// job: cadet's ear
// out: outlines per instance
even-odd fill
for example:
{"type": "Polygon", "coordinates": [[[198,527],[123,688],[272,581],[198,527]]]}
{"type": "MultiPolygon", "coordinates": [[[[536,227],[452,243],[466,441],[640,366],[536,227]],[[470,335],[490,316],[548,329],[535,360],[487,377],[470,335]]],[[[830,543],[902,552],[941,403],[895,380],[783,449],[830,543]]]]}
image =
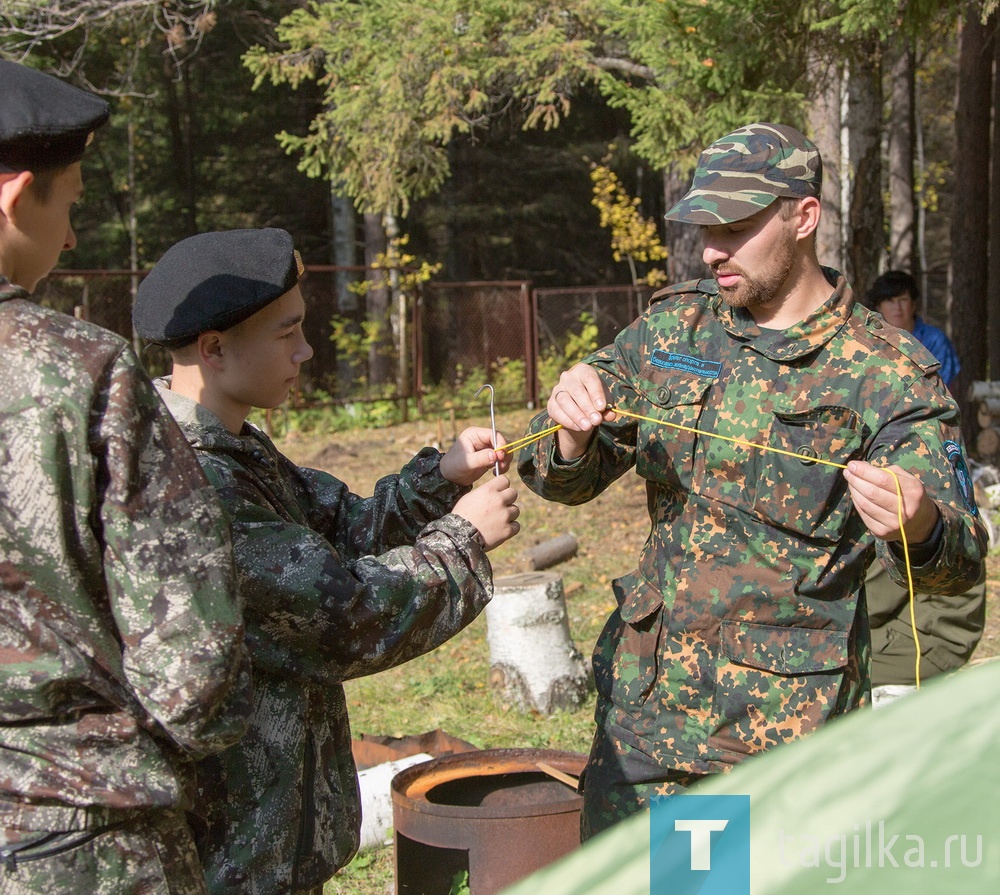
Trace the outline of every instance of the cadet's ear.
{"type": "Polygon", "coordinates": [[[220,331],[210,330],[199,335],[197,342],[198,357],[201,364],[217,371],[221,370],[223,365],[223,340],[220,331]]]}
{"type": "Polygon", "coordinates": [[[0,173],[0,213],[7,219],[14,220],[16,216],[16,208],[26,188],[34,179],[33,173],[29,171],[22,171],[18,173],[0,173]]]}

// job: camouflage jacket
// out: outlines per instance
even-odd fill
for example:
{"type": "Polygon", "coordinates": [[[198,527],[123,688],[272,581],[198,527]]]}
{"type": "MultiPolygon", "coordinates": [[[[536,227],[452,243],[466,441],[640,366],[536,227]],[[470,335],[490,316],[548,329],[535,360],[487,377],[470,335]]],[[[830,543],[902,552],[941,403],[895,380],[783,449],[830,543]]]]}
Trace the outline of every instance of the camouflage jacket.
{"type": "MultiPolygon", "coordinates": [[[[726,769],[749,754],[810,731],[830,716],[861,704],[868,690],[868,623],[859,599],[867,567],[877,553],[895,580],[904,580],[906,566],[896,549],[875,540],[853,508],[841,469],[622,416],[601,428],[585,456],[564,464],[555,455],[552,435],[524,455],[518,468],[527,486],[546,498],[576,505],[588,501],[633,466],[646,483],[652,528],[636,570],[613,582],[618,605],[599,639],[593,660],[598,693],[597,722],[611,738],[651,757],[661,766],[702,774],[726,769]]],[[[783,331],[759,330],[749,313],[725,305],[714,280],[692,281],[657,293],[647,311],[609,345],[586,359],[601,373],[615,405],[633,413],[844,464],[852,458],[897,465],[918,475],[939,507],[943,524],[933,547],[913,553],[915,583],[922,590],[959,593],[978,579],[986,545],[963,459],[957,407],[936,373],[937,361],[915,340],[857,304],[842,277],[828,302],[796,327],[783,331]]],[[[531,421],[529,432],[550,425],[545,413],[531,421]]]]}
{"type": "Polygon", "coordinates": [[[0,792],[0,827],[15,830],[78,830],[108,824],[143,809],[185,806],[192,759],[232,744],[244,730],[251,710],[249,669],[235,587],[231,542],[223,511],[179,429],[164,408],[128,343],[111,333],[29,302],[24,291],[0,279],[0,792]]]}
{"type": "Polygon", "coordinates": [[[249,732],[235,747],[200,764],[200,805],[209,830],[200,844],[212,895],[277,895],[320,885],[354,856],[360,833],[360,803],[343,681],[387,669],[435,648],[474,620],[492,596],[492,569],[472,524],[448,511],[465,491],[439,475],[439,453],[425,448],[398,474],[380,479],[371,498],[361,499],[330,474],[293,465],[260,430],[247,423],[239,437],[229,432],[214,414],[187,398],[168,391],[160,381],[161,393],[193,446],[231,514],[235,552],[254,671],[255,713],[249,732]]]}

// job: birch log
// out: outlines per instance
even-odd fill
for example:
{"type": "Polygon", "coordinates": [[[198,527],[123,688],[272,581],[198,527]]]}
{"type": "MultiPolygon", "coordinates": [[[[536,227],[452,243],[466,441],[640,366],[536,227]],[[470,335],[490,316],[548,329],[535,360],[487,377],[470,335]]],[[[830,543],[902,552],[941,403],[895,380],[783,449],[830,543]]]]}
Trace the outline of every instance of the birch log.
{"type": "Polygon", "coordinates": [[[486,608],[487,636],[490,655],[490,685],[523,711],[533,711],[547,716],[558,709],[577,709],[587,697],[589,675],[586,661],[571,641],[561,576],[551,572],[529,572],[495,579],[495,595],[486,608]]]}

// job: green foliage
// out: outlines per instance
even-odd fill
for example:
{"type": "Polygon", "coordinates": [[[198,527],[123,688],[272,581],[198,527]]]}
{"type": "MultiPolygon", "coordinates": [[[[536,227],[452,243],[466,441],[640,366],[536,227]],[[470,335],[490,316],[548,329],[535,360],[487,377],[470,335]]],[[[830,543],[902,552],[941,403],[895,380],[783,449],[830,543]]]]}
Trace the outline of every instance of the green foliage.
{"type": "MultiPolygon", "coordinates": [[[[954,19],[970,7],[966,0],[877,0],[836,0],[824,9],[827,15],[816,24],[818,30],[835,30],[847,38],[865,35],[874,35],[884,41],[898,32],[915,38],[926,35],[928,28],[943,17],[954,19]]],[[[984,12],[983,22],[988,15],[984,12]]]]}
{"type": "Polygon", "coordinates": [[[377,895],[382,895],[393,890],[394,871],[393,849],[389,846],[359,852],[352,861],[327,882],[323,889],[324,895],[377,895]]]}
{"type": "Polygon", "coordinates": [[[470,895],[469,878],[469,874],[467,870],[454,874],[449,890],[449,895],[470,895]]]}
{"type": "Polygon", "coordinates": [[[278,137],[285,150],[300,155],[300,168],[311,176],[334,176],[362,209],[406,214],[412,201],[438,191],[450,172],[447,144],[456,136],[486,128],[510,107],[517,108],[523,128],[555,128],[563,121],[580,86],[596,82],[611,105],[629,111],[636,152],[660,169],[736,126],[758,118],[794,121],[802,117],[808,53],[817,41],[812,30],[815,6],[792,0],[719,0],[687,3],[634,0],[442,0],[433,4],[403,0],[315,0],[285,17],[276,29],[282,50],[254,47],[243,57],[258,86],[268,80],[295,88],[315,80],[324,91],[324,104],[305,137],[285,130],[278,137]]]}
{"type": "Polygon", "coordinates": [[[485,393],[477,397],[475,393],[487,382],[494,386],[495,406],[524,404],[525,394],[525,381],[526,365],[523,359],[500,358],[488,371],[481,367],[474,367],[467,370],[460,364],[455,367],[454,382],[446,382],[426,387],[423,398],[423,404],[426,411],[456,408],[468,409],[486,406],[489,397],[485,393]]]}
{"type": "Polygon", "coordinates": [[[311,394],[309,404],[287,403],[269,413],[259,409],[253,409],[248,417],[249,421],[276,437],[286,437],[324,435],[361,429],[375,429],[395,425],[402,421],[403,415],[397,399],[389,399],[334,403],[331,396],[320,390],[311,394]]]}
{"type": "Polygon", "coordinates": [[[583,312],[579,319],[581,325],[578,332],[570,332],[562,346],[553,346],[539,358],[537,375],[540,395],[544,396],[548,394],[557,382],[561,373],[584,358],[598,348],[599,330],[593,315],[588,312],[583,312]]]}
{"type": "Polygon", "coordinates": [[[307,91],[300,102],[289,102],[287,92],[268,85],[255,94],[240,57],[248,42],[262,39],[267,18],[288,12],[300,0],[241,0],[237,3],[200,0],[137,3],[132,0],[82,0],[78,3],[0,0],[0,56],[21,60],[31,31],[33,45],[25,62],[98,91],[111,105],[111,121],[100,130],[83,160],[86,197],[73,216],[80,245],[61,262],[70,268],[130,268],[129,205],[135,205],[139,268],[148,268],[175,242],[195,232],[238,227],[275,226],[290,230],[308,263],[315,263],[315,246],[324,251],[318,261],[328,261],[328,240],[322,231],[328,200],[274,144],[275,132],[307,126],[311,110],[307,91]],[[54,36],[45,36],[45,23],[60,26],[54,36]],[[130,160],[128,130],[134,133],[134,153],[130,160]],[[136,174],[129,184],[130,161],[136,174]]]}
{"type": "Polygon", "coordinates": [[[600,88],[612,106],[628,110],[632,121],[633,151],[659,169],[679,161],[692,163],[701,148],[736,127],[754,120],[779,120],[794,124],[802,122],[808,55],[815,42],[810,30],[810,5],[794,0],[736,0],[682,3],[638,0],[607,0],[603,5],[608,30],[624,44],[624,56],[644,70],[645,78],[623,77],[610,67],[601,75],[600,88]]]}
{"type": "Polygon", "coordinates": [[[301,154],[300,168],[312,177],[332,175],[363,210],[407,214],[411,201],[435,193],[450,173],[447,145],[453,135],[483,127],[513,101],[521,106],[525,127],[554,128],[569,111],[571,86],[589,77],[588,42],[573,15],[573,2],[553,3],[543,0],[491,0],[471,4],[468,0],[440,0],[433,4],[403,0],[370,0],[361,4],[348,0],[314,0],[281,20],[276,32],[285,49],[276,53],[257,45],[244,58],[258,86],[267,80],[296,88],[313,79],[324,89],[324,110],[314,118],[306,137],[284,131],[278,137],[286,151],[301,154]]]}

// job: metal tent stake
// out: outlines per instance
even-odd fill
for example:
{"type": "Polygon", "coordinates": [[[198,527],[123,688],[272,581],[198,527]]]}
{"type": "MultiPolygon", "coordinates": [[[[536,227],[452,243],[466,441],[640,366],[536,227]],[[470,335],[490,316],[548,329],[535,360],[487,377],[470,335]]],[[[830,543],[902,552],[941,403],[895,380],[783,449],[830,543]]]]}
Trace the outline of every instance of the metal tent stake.
{"type": "MultiPolygon", "coordinates": [[[[495,393],[493,385],[488,383],[480,387],[473,397],[478,397],[484,390],[489,389],[490,393],[490,417],[492,436],[492,445],[495,452],[497,449],[497,433],[495,419],[495,393]]],[[[500,476],[500,468],[499,459],[494,462],[494,476],[500,476]]]]}

